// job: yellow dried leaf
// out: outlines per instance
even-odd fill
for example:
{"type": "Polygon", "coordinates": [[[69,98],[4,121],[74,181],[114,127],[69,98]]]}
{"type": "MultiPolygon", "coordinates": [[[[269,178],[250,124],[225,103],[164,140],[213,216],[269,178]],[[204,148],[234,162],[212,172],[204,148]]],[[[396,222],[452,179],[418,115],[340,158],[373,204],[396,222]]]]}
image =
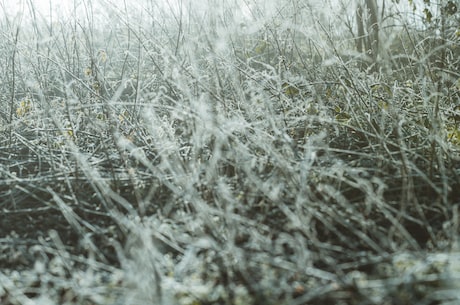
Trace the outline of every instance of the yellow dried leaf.
{"type": "Polygon", "coordinates": [[[16,110],[16,114],[20,117],[25,115],[31,111],[32,105],[30,100],[28,99],[23,99],[25,100],[21,100],[19,105],[17,109],[16,110]]]}

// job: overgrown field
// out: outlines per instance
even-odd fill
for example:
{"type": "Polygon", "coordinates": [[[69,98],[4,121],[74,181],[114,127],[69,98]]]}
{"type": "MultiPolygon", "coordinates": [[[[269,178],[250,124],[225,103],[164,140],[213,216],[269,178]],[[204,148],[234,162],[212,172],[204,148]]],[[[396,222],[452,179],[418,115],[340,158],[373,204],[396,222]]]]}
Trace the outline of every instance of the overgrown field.
{"type": "Polygon", "coordinates": [[[304,1],[245,1],[171,2],[139,1],[123,5],[102,1],[76,1],[72,17],[48,19],[30,13],[33,2],[24,5],[24,17],[4,15],[1,20],[0,133],[0,304],[177,304],[188,305],[227,304],[231,305],[381,304],[458,304],[460,283],[459,210],[460,198],[460,87],[458,15],[444,13],[418,23],[398,11],[397,4],[387,7],[380,25],[380,50],[374,61],[355,51],[350,4],[325,3],[321,8],[304,1]]]}

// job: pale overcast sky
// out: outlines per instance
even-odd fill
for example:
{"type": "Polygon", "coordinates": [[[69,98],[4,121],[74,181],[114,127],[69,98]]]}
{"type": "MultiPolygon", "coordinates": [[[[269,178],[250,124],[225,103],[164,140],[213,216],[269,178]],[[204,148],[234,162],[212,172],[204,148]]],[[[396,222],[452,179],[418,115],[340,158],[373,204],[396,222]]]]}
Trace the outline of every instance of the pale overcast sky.
{"type": "MultiPolygon", "coordinates": [[[[200,6],[207,9],[207,2],[212,0],[0,0],[0,19],[6,15],[9,17],[16,17],[21,11],[26,20],[31,13],[31,7],[33,7],[37,18],[40,20],[44,19],[49,20],[51,15],[54,21],[56,21],[74,16],[87,16],[88,6],[93,10],[91,15],[103,15],[107,16],[111,9],[120,12],[125,12],[124,5],[137,7],[134,11],[142,11],[141,7],[147,7],[151,10],[161,13],[170,12],[178,7],[178,3],[186,3],[190,1],[195,11],[200,6]]],[[[400,0],[399,9],[407,11],[409,0],[400,0]]],[[[257,3],[266,5],[270,0],[254,0],[250,1],[242,1],[242,3],[257,3]]],[[[361,0],[324,0],[323,5],[327,2],[341,1],[351,4],[355,1],[361,0]]],[[[418,4],[419,9],[423,8],[422,0],[414,0],[413,2],[418,4]]],[[[298,0],[301,1],[311,1],[312,4],[318,4],[317,0],[298,0]]],[[[239,0],[224,0],[232,3],[239,0]]],[[[377,0],[380,7],[383,0],[377,0]]],[[[336,5],[329,4],[328,9],[336,5]]],[[[244,15],[244,6],[240,6],[244,15]]],[[[271,0],[277,4],[279,0],[271,0]]]]}
{"type": "Polygon", "coordinates": [[[125,2],[128,7],[141,5],[142,6],[150,4],[148,3],[163,4],[172,1],[178,1],[176,0],[0,0],[0,18],[6,15],[9,17],[14,17],[21,13],[24,17],[24,19],[28,19],[31,15],[31,8],[33,8],[37,19],[43,20],[44,19],[49,20],[50,16],[55,21],[68,18],[72,16],[76,16],[78,17],[90,15],[107,15],[112,9],[124,11],[124,6],[125,2]],[[88,14],[88,10],[92,10],[91,14],[88,14]]]}

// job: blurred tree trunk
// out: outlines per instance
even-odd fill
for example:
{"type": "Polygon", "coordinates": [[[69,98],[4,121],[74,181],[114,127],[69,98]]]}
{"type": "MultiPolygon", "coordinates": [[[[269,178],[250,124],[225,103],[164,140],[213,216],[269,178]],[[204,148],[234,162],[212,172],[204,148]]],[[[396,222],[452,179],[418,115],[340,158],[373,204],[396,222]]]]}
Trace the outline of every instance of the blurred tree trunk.
{"type": "Polygon", "coordinates": [[[379,34],[378,11],[377,0],[363,0],[363,2],[358,5],[356,13],[357,15],[357,24],[358,36],[356,40],[356,45],[358,52],[364,53],[371,59],[370,65],[372,65],[374,70],[376,69],[376,65],[377,57],[379,50],[379,34]]]}
{"type": "Polygon", "coordinates": [[[365,23],[363,14],[363,10],[362,5],[358,5],[357,10],[357,24],[358,36],[356,40],[357,46],[357,51],[361,53],[366,51],[365,50],[365,38],[364,23],[365,23]]]}

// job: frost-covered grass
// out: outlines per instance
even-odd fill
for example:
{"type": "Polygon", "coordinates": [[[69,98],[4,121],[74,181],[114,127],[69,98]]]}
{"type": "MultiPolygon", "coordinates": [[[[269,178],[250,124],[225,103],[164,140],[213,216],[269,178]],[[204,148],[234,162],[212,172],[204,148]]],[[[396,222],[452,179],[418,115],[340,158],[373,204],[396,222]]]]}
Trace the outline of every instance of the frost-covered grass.
{"type": "Polygon", "coordinates": [[[458,258],[459,149],[460,141],[455,101],[459,91],[456,56],[443,66],[450,76],[442,75],[430,59],[439,52],[413,42],[420,38],[408,30],[390,36],[376,73],[362,66],[350,51],[354,46],[336,24],[314,13],[323,10],[297,2],[221,2],[202,5],[184,3],[182,7],[117,7],[108,3],[104,12],[92,11],[88,1],[85,14],[57,21],[3,19],[1,26],[3,73],[1,77],[0,196],[2,211],[0,249],[0,303],[5,304],[327,304],[455,304],[458,300],[459,275],[458,258]]]}

